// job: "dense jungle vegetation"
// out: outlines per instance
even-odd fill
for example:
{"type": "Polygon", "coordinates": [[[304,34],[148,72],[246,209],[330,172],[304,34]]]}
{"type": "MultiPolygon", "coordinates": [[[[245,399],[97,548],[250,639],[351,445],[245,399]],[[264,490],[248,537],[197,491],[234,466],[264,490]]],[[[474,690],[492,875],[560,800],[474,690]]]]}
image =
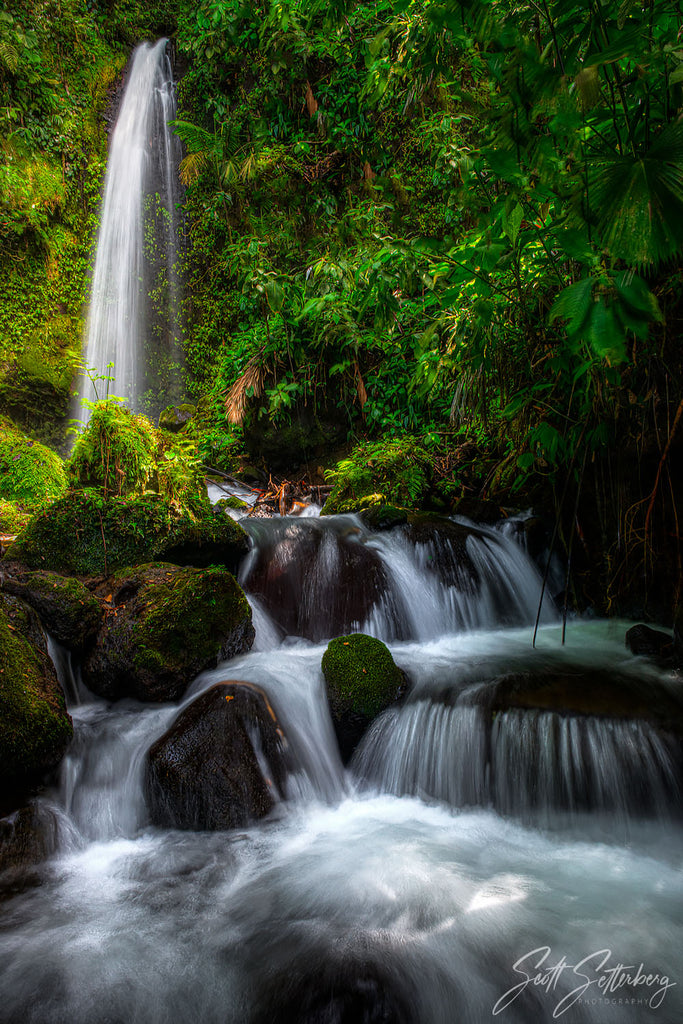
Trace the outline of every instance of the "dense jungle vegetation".
{"type": "Polygon", "coordinates": [[[233,472],[246,457],[268,471],[327,466],[347,498],[380,493],[402,503],[465,511],[463,497],[545,509],[577,573],[576,602],[610,610],[639,609],[670,619],[683,579],[679,539],[681,374],[678,334],[681,316],[683,221],[683,17],[672,2],[527,3],[437,0],[368,3],[214,0],[115,4],[100,0],[19,0],[0,14],[0,410],[46,441],[58,442],[79,360],[89,264],[106,151],[105,110],[134,42],[160,33],[172,36],[180,82],[180,111],[175,127],[185,147],[181,175],[185,188],[185,391],[201,409],[194,428],[202,460],[233,472]]]}

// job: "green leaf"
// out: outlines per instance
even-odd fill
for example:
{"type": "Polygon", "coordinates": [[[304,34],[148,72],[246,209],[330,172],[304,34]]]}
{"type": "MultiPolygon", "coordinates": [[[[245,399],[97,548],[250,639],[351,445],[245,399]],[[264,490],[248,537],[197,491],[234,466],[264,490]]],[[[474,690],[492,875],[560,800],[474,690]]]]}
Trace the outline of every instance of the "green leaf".
{"type": "Polygon", "coordinates": [[[623,271],[614,276],[614,286],[619,296],[623,301],[633,312],[638,313],[648,320],[661,323],[664,319],[656,297],[650,290],[644,281],[632,271],[623,271]]]}
{"type": "Polygon", "coordinates": [[[553,323],[556,319],[561,318],[567,321],[567,334],[571,336],[579,333],[589,317],[593,303],[592,296],[593,278],[587,277],[562,290],[555,300],[549,314],[549,322],[553,323]]]}
{"type": "Polygon", "coordinates": [[[523,208],[518,202],[509,213],[506,211],[503,216],[503,229],[514,248],[523,219],[523,208]]]}

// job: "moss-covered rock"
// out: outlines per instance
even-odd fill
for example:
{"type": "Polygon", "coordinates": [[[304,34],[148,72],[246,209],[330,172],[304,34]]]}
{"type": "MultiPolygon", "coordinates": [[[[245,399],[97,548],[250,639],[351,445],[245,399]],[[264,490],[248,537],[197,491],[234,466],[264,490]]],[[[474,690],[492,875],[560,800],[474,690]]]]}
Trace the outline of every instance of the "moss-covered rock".
{"type": "Polygon", "coordinates": [[[9,550],[8,557],[21,562],[29,568],[44,568],[67,575],[86,576],[106,575],[123,567],[159,559],[182,565],[187,564],[202,566],[219,563],[234,571],[249,547],[248,537],[239,525],[221,510],[213,509],[206,499],[194,498],[181,505],[162,495],[154,494],[139,496],[105,498],[95,490],[71,491],[33,518],[19,539],[9,550]]]}
{"type": "Polygon", "coordinates": [[[27,792],[58,765],[72,736],[72,726],[52,663],[47,653],[45,638],[36,615],[32,610],[13,597],[0,594],[0,787],[2,810],[12,810],[27,792]]]}
{"type": "Polygon", "coordinates": [[[323,508],[323,514],[334,514],[389,504],[394,506],[416,509],[424,506],[432,492],[433,478],[432,457],[417,439],[407,436],[402,438],[360,443],[354,448],[348,458],[341,460],[333,471],[326,474],[334,483],[333,489],[323,508]]]}
{"type": "Polygon", "coordinates": [[[22,511],[16,503],[0,497],[0,534],[11,536],[16,536],[24,529],[30,520],[32,514],[22,511]]]}
{"type": "Polygon", "coordinates": [[[343,760],[348,760],[370,722],[400,696],[405,683],[403,672],[396,665],[388,648],[379,640],[365,634],[357,633],[332,639],[323,656],[322,669],[325,678],[328,700],[343,760]]]}
{"type": "Polygon", "coordinates": [[[344,417],[340,418],[338,410],[331,408],[314,410],[310,407],[301,407],[292,411],[289,422],[274,423],[266,416],[249,416],[245,424],[244,433],[244,445],[249,455],[263,460],[268,467],[275,471],[287,471],[320,456],[337,446],[345,440],[348,432],[348,425],[344,417]]]}
{"type": "Polygon", "coordinates": [[[196,414],[196,406],[188,403],[183,403],[177,406],[171,405],[162,410],[159,416],[158,424],[160,429],[176,433],[183,429],[186,425],[196,414]]]}
{"type": "Polygon", "coordinates": [[[408,512],[404,509],[400,509],[388,504],[382,504],[365,507],[360,513],[360,517],[364,524],[373,532],[380,532],[390,530],[397,526],[403,525],[408,522],[408,512]]]}
{"type": "Polygon", "coordinates": [[[67,486],[67,478],[62,459],[49,448],[27,437],[8,420],[0,420],[0,498],[12,503],[24,512],[32,512],[42,507],[64,493],[67,486]]]}
{"type": "Polygon", "coordinates": [[[249,650],[254,638],[250,607],[242,590],[229,572],[215,567],[206,569],[182,568],[166,563],[151,563],[117,573],[98,588],[97,594],[104,603],[105,619],[94,646],[83,666],[83,680],[93,692],[110,700],[128,696],[147,701],[170,701],[179,699],[192,679],[202,670],[215,665],[219,659],[231,657],[249,650]]]}
{"type": "Polygon", "coordinates": [[[225,508],[231,509],[235,511],[248,511],[250,507],[248,503],[233,495],[225,499],[222,499],[218,502],[216,504],[225,508]]]}
{"type": "Polygon", "coordinates": [[[151,748],[148,757],[146,784],[147,801],[152,821],[163,827],[218,830],[242,826],[267,814],[272,808],[277,794],[283,795],[286,776],[282,732],[266,696],[260,689],[248,683],[228,682],[212,686],[184,709],[170,728],[151,748]],[[261,765],[263,757],[268,765],[268,778],[264,777],[261,765]]]}
{"type": "Polygon", "coordinates": [[[81,581],[45,571],[26,571],[11,562],[3,576],[1,586],[2,591],[20,598],[28,603],[38,614],[44,626],[55,639],[71,650],[82,651],[94,637],[101,625],[103,614],[100,604],[81,581]]]}

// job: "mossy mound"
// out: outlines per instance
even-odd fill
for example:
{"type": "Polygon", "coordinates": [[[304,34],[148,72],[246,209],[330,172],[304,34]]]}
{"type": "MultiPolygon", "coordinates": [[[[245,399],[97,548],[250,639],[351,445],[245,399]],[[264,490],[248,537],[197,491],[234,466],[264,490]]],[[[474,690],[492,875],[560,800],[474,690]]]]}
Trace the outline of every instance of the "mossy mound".
{"type": "Polygon", "coordinates": [[[190,420],[195,416],[197,411],[196,406],[188,403],[183,403],[176,406],[171,405],[162,410],[159,416],[158,425],[160,429],[176,433],[183,429],[190,420]]]}
{"type": "Polygon", "coordinates": [[[38,614],[44,626],[56,640],[72,650],[82,651],[99,629],[102,619],[102,611],[99,603],[81,581],[44,571],[27,572],[15,569],[11,564],[2,582],[2,590],[26,601],[38,614]]]}
{"type": "Polygon", "coordinates": [[[8,420],[0,420],[0,499],[13,503],[20,511],[32,513],[62,495],[67,487],[67,478],[62,459],[49,448],[27,437],[8,420]]]}
{"type": "Polygon", "coordinates": [[[105,620],[94,647],[83,666],[83,680],[93,692],[109,700],[129,696],[146,701],[170,701],[179,699],[192,679],[202,670],[250,648],[254,638],[250,607],[242,590],[229,572],[215,567],[203,570],[155,562],[118,573],[100,586],[97,593],[105,608],[105,620]]]}
{"type": "Polygon", "coordinates": [[[0,498],[0,534],[15,536],[21,532],[26,526],[30,520],[31,516],[29,512],[23,512],[16,503],[0,498]]]}
{"type": "Polygon", "coordinates": [[[343,759],[348,759],[371,721],[399,697],[405,684],[404,675],[395,663],[389,650],[382,641],[361,632],[332,639],[323,655],[322,668],[326,683],[328,700],[343,759]]]}
{"type": "Polygon", "coordinates": [[[196,440],[187,434],[177,439],[167,431],[157,430],[145,416],[133,414],[113,400],[96,403],[86,428],[76,441],[68,467],[70,481],[74,487],[96,489],[106,496],[143,495],[150,492],[161,493],[177,501],[204,494],[204,476],[196,440]]]}
{"type": "Polygon", "coordinates": [[[180,505],[165,496],[154,494],[139,496],[105,498],[97,491],[84,490],[70,492],[33,518],[19,539],[9,548],[8,557],[23,563],[28,568],[45,568],[65,575],[88,576],[106,575],[123,567],[161,559],[179,564],[198,565],[221,564],[234,571],[249,547],[247,535],[237,523],[220,510],[213,509],[207,500],[198,497],[180,505]]]}
{"type": "Polygon", "coordinates": [[[16,598],[0,595],[0,777],[3,809],[7,811],[18,805],[24,795],[60,762],[72,735],[72,726],[52,663],[47,653],[45,639],[36,615],[16,598]]]}
{"type": "Polygon", "coordinates": [[[416,509],[426,503],[432,490],[433,478],[432,456],[415,438],[409,437],[362,443],[354,448],[348,458],[339,462],[335,469],[327,472],[326,476],[335,483],[323,509],[323,515],[335,514],[386,505],[416,509]]]}
{"type": "Polygon", "coordinates": [[[135,415],[112,400],[97,403],[92,411],[90,419],[85,429],[76,440],[68,467],[70,481],[74,486],[86,488],[97,488],[114,495],[125,495],[144,491],[155,467],[155,453],[157,446],[157,438],[153,427],[145,417],[135,415]]]}

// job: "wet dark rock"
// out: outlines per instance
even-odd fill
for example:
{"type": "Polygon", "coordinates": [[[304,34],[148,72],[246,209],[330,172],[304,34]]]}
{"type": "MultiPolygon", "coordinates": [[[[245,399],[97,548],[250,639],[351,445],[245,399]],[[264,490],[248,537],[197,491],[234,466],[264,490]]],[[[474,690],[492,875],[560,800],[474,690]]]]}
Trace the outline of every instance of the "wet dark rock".
{"type": "Polygon", "coordinates": [[[495,502],[465,496],[458,499],[452,507],[452,513],[465,517],[475,522],[492,525],[504,518],[505,513],[502,507],[495,502]]]}
{"type": "Polygon", "coordinates": [[[317,409],[302,407],[292,412],[291,421],[286,425],[274,424],[266,415],[259,418],[250,414],[245,424],[244,433],[245,448],[251,456],[262,460],[274,472],[287,470],[319,457],[347,439],[348,423],[335,409],[317,409]]]}
{"type": "Polygon", "coordinates": [[[343,761],[347,762],[373,719],[400,697],[405,686],[405,677],[394,661],[386,645],[376,638],[358,633],[332,639],[323,656],[322,666],[330,709],[343,761]]]}
{"type": "Polygon", "coordinates": [[[81,581],[45,571],[27,571],[16,564],[9,564],[3,573],[0,583],[3,592],[19,597],[30,605],[38,614],[46,630],[59,642],[71,650],[82,651],[94,637],[101,625],[103,614],[99,603],[81,581]]]}
{"type": "Polygon", "coordinates": [[[57,830],[54,816],[31,803],[0,819],[0,873],[12,869],[28,869],[44,860],[57,850],[57,830]]]}
{"type": "Polygon", "coordinates": [[[64,697],[48,654],[46,641],[37,614],[15,597],[0,594],[0,811],[12,810],[56,768],[62,758],[73,733],[71,720],[66,710],[64,697]]]}
{"type": "Polygon", "coordinates": [[[378,1024],[415,1024],[418,1018],[415,1006],[416,1000],[406,976],[401,976],[397,967],[392,968],[380,956],[331,952],[316,950],[316,956],[288,966],[287,970],[267,979],[265,989],[261,980],[258,1008],[253,1018],[254,1024],[378,1024]]]}
{"type": "Polygon", "coordinates": [[[624,673],[596,670],[568,670],[536,675],[529,673],[512,674],[498,679],[492,691],[492,711],[497,711],[512,708],[547,710],[567,714],[647,721],[679,737],[683,737],[683,687],[666,687],[652,679],[640,678],[624,673]]]}
{"type": "Polygon", "coordinates": [[[633,654],[639,656],[646,656],[660,665],[666,667],[671,665],[673,661],[673,653],[674,645],[672,636],[641,623],[632,627],[626,632],[625,641],[626,645],[633,654]]]}
{"type": "Polygon", "coordinates": [[[278,795],[283,795],[286,772],[283,736],[265,693],[251,684],[231,681],[212,686],[184,709],[171,727],[151,748],[148,755],[146,782],[147,801],[152,821],[159,826],[185,829],[218,830],[240,827],[269,813],[278,795]],[[266,763],[267,776],[261,768],[266,763]]]}
{"type": "Polygon", "coordinates": [[[250,530],[255,533],[257,544],[254,563],[244,584],[249,593],[261,599],[268,613],[287,634],[302,636],[315,641],[350,631],[365,620],[375,604],[388,590],[387,576],[379,555],[361,541],[361,530],[351,526],[339,531],[321,528],[315,520],[284,520],[274,527],[269,524],[269,533],[258,534],[258,524],[250,524],[250,530]]]}
{"type": "Polygon", "coordinates": [[[478,581],[478,575],[467,549],[468,536],[482,536],[474,527],[455,522],[445,517],[423,514],[413,514],[406,529],[409,537],[414,544],[423,546],[425,568],[438,574],[445,584],[466,591],[474,591],[478,581]]]}
{"type": "Polygon", "coordinates": [[[159,415],[158,425],[160,429],[167,430],[174,433],[181,431],[186,425],[196,414],[196,406],[188,403],[183,403],[175,406],[173,405],[164,408],[159,415]]]}
{"type": "Polygon", "coordinates": [[[128,696],[145,701],[172,701],[180,698],[191,680],[202,670],[248,650],[253,643],[254,633],[249,605],[241,589],[231,574],[221,568],[197,569],[162,563],[151,563],[120,572],[98,587],[97,596],[104,602],[105,618],[94,647],[83,665],[83,680],[91,690],[101,696],[113,700],[128,696]]]}

